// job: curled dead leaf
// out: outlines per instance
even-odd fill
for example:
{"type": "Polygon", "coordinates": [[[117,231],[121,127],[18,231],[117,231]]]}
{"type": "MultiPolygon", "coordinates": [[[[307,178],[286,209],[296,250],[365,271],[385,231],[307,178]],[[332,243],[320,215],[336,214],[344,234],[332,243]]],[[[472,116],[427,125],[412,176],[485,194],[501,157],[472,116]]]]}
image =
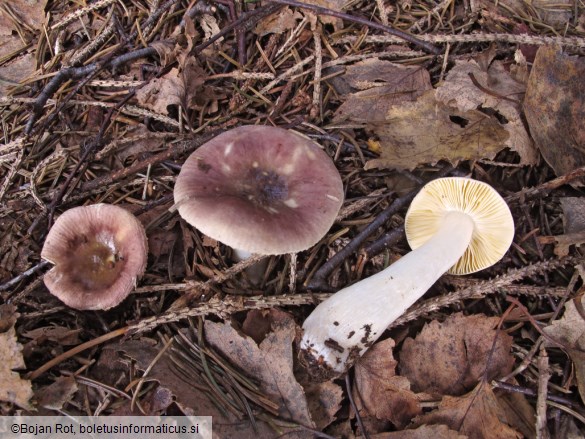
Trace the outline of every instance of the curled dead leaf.
{"type": "Polygon", "coordinates": [[[38,390],[35,395],[38,406],[54,410],[61,410],[65,404],[71,400],[77,391],[78,387],[74,376],[64,377],[63,376],[58,378],[51,384],[38,390]]]}
{"type": "Polygon", "coordinates": [[[519,154],[521,164],[533,165],[537,163],[539,155],[523,124],[521,103],[526,88],[524,84],[515,80],[501,61],[487,61],[480,63],[473,60],[458,60],[455,65],[449,72],[444,82],[437,88],[436,97],[438,101],[462,111],[471,111],[481,108],[484,113],[493,115],[499,124],[509,135],[502,145],[507,147],[519,154]]]}
{"type": "MultiPolygon", "coordinates": [[[[585,402],[585,320],[577,308],[575,301],[579,301],[582,308],[585,304],[583,294],[573,300],[569,301],[565,304],[564,314],[561,318],[554,321],[542,330],[554,340],[558,341],[560,347],[565,347],[569,349],[568,354],[573,362],[576,376],[579,393],[583,402],[585,402]]],[[[549,339],[545,342],[550,346],[554,346],[549,339]]]]}
{"type": "Polygon", "coordinates": [[[160,78],[155,78],[143,87],[137,90],[136,95],[139,104],[157,113],[165,115],[169,115],[168,107],[172,105],[180,106],[184,95],[184,86],[179,76],[179,70],[174,68],[166,74],[160,78]]]}
{"type": "Polygon", "coordinates": [[[235,366],[260,383],[261,390],[273,401],[278,401],[280,415],[285,418],[294,420],[308,426],[314,426],[307,403],[306,396],[302,387],[297,381],[293,373],[293,353],[292,346],[297,329],[293,319],[289,316],[286,320],[282,320],[272,326],[272,331],[266,335],[259,345],[251,338],[243,335],[231,326],[230,322],[218,323],[205,321],[205,336],[208,342],[235,366]]]}
{"type": "Polygon", "coordinates": [[[365,123],[367,128],[370,124],[383,122],[389,109],[394,106],[413,101],[426,91],[432,89],[429,72],[422,67],[404,66],[376,58],[356,63],[346,68],[345,74],[332,79],[332,83],[338,92],[346,90],[344,97],[345,101],[336,111],[334,118],[334,124],[346,121],[365,123]]]}
{"type": "Polygon", "coordinates": [[[31,381],[20,378],[20,374],[13,369],[23,369],[25,366],[22,354],[22,345],[17,341],[16,332],[13,326],[7,330],[0,333],[0,363],[0,401],[13,403],[24,409],[30,411],[34,409],[30,403],[33,394],[31,381]]]}
{"type": "Polygon", "coordinates": [[[362,416],[370,415],[383,420],[388,420],[398,428],[404,428],[417,415],[421,414],[422,410],[417,397],[410,389],[410,384],[407,378],[396,375],[395,370],[397,363],[392,354],[392,350],[395,344],[393,339],[388,339],[373,345],[355,365],[355,372],[354,399],[358,408],[362,412],[362,416]]]}
{"type": "Polygon", "coordinates": [[[427,424],[441,424],[446,425],[450,428],[473,439],[489,439],[493,438],[506,439],[518,439],[523,436],[507,424],[505,415],[489,385],[485,383],[480,383],[469,393],[460,397],[445,396],[437,409],[428,414],[420,416],[413,421],[413,426],[419,426],[427,424]]]}
{"type": "Polygon", "coordinates": [[[563,53],[560,48],[551,46],[543,46],[538,51],[528,81],[524,103],[524,110],[529,127],[536,144],[547,163],[551,166],[557,175],[563,175],[578,167],[585,165],[585,131],[582,127],[585,116],[585,83],[582,79],[585,75],[585,61],[581,58],[569,56],[563,53]]]}
{"type": "Polygon", "coordinates": [[[437,101],[435,89],[422,94],[415,102],[407,102],[389,109],[383,123],[371,124],[370,128],[379,138],[382,148],[381,158],[367,161],[365,169],[384,168],[412,169],[420,164],[427,163],[434,164],[443,159],[455,164],[462,160],[487,158],[492,159],[504,146],[510,134],[502,127],[495,116],[478,110],[461,111],[437,101]]]}
{"type": "Polygon", "coordinates": [[[292,29],[296,26],[298,20],[302,19],[302,15],[297,11],[294,11],[288,7],[285,7],[270,15],[262,19],[256,26],[254,30],[255,34],[261,37],[265,35],[273,33],[276,34],[281,34],[292,29]]]}
{"type": "Polygon", "coordinates": [[[464,316],[461,312],[450,316],[442,323],[435,321],[429,322],[415,339],[410,338],[406,339],[400,353],[400,372],[410,380],[413,390],[417,392],[437,393],[443,395],[460,395],[472,389],[484,375],[489,379],[507,374],[511,371],[514,361],[510,351],[513,337],[495,329],[500,319],[481,315],[464,316]]]}

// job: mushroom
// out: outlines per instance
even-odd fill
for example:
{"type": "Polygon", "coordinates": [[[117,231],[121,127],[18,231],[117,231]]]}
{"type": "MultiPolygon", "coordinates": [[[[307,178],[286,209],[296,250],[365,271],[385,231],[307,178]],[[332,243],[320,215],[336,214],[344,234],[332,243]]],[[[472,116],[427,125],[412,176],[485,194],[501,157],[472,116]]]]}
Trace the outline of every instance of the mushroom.
{"type": "Polygon", "coordinates": [[[53,268],[44,275],[44,282],[49,291],[68,306],[81,310],[105,310],[116,306],[125,299],[135,286],[138,278],[144,273],[147,260],[147,239],[142,225],[131,213],[117,206],[106,204],[95,204],[73,208],[63,213],[57,220],[47,235],[41,254],[42,258],[54,264],[53,268]]]}
{"type": "Polygon", "coordinates": [[[378,338],[391,323],[399,317],[427,291],[443,273],[468,274],[487,268],[502,258],[511,244],[514,234],[514,222],[508,206],[499,194],[486,183],[462,177],[449,177],[435,180],[424,186],[414,199],[405,217],[405,230],[409,244],[413,250],[384,270],[341,290],[317,306],[304,322],[300,356],[310,372],[317,378],[329,378],[345,372],[378,338]]]}
{"type": "Polygon", "coordinates": [[[186,160],[177,178],[174,190],[174,198],[180,214],[186,221],[206,235],[231,247],[240,260],[251,254],[273,255],[298,252],[306,249],[318,242],[332,226],[343,200],[343,185],[338,172],[329,156],[315,143],[297,133],[280,128],[265,126],[242,126],[222,133],[200,147],[186,160]]]}

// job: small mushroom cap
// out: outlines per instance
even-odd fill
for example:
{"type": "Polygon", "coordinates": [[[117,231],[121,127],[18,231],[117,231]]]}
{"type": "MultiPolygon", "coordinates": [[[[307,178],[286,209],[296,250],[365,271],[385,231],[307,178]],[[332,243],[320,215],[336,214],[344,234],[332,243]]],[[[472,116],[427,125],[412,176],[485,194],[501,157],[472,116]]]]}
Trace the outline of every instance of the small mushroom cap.
{"type": "Polygon", "coordinates": [[[436,233],[447,213],[455,211],[464,213],[470,216],[474,222],[474,229],[470,243],[466,251],[456,264],[448,272],[452,274],[469,274],[491,266],[501,259],[511,245],[514,235],[514,222],[510,211],[505,201],[492,187],[485,183],[473,179],[457,177],[447,177],[434,180],[425,185],[413,200],[405,218],[405,230],[408,242],[412,249],[416,249],[422,245],[436,233]]]}
{"type": "Polygon", "coordinates": [[[265,255],[289,253],[305,250],[320,240],[331,227],[343,201],[343,185],[339,174],[330,157],[313,142],[299,134],[279,128],[264,126],[244,126],[222,133],[196,150],[183,165],[175,184],[174,197],[180,214],[186,221],[206,235],[234,248],[265,255]]]}
{"type": "Polygon", "coordinates": [[[70,307],[82,310],[103,310],[111,308],[123,301],[136,285],[136,281],[145,271],[147,260],[147,240],[143,226],[131,213],[117,206],[105,204],[97,204],[69,209],[61,215],[50,230],[45,241],[41,254],[42,258],[55,265],[45,276],[44,281],[50,292],[70,307]]]}

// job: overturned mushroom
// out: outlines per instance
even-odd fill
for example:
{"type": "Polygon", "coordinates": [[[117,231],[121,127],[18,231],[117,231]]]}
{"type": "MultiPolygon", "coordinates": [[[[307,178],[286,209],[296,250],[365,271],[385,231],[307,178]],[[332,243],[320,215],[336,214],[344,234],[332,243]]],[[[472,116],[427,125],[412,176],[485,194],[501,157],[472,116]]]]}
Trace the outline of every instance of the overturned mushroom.
{"type": "Polygon", "coordinates": [[[387,327],[421,297],[443,273],[467,274],[489,267],[501,259],[511,244],[514,234],[514,222],[508,207],[498,193],[487,184],[472,179],[452,177],[434,180],[426,185],[414,199],[405,217],[405,229],[412,251],[384,270],[338,292],[317,306],[303,324],[304,333],[301,342],[301,358],[315,377],[325,378],[341,374],[378,339],[387,327]]]}
{"type": "Polygon", "coordinates": [[[103,204],[97,204],[69,209],[59,217],[47,235],[41,254],[42,258],[55,265],[45,276],[44,281],[50,292],[70,307],[82,310],[106,310],[119,304],[134,288],[137,280],[144,272],[147,260],[147,239],[141,223],[130,213],[124,209],[113,205],[103,204]]]}
{"type": "Polygon", "coordinates": [[[174,196],[180,215],[189,223],[205,234],[235,249],[240,258],[253,253],[271,255],[299,252],[308,248],[320,240],[331,227],[343,200],[343,188],[340,176],[331,159],[312,141],[296,133],[279,128],[264,126],[242,126],[223,133],[200,147],[185,162],[177,179],[174,191],[174,196]]]}

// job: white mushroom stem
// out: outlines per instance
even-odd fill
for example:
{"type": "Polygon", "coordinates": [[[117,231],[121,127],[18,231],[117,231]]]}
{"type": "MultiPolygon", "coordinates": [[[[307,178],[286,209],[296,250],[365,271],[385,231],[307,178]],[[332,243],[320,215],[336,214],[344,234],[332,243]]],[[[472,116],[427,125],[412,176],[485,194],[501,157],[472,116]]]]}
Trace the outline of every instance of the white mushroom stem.
{"type": "Polygon", "coordinates": [[[317,306],[303,324],[304,333],[301,343],[302,355],[310,367],[316,367],[342,373],[371,346],[390,324],[399,317],[431,287],[439,277],[450,269],[464,253],[470,243],[474,229],[474,221],[468,214],[457,212],[449,212],[445,216],[438,232],[423,245],[412,251],[384,270],[366,279],[360,281],[338,292],[317,306]]]}
{"type": "Polygon", "coordinates": [[[251,257],[252,253],[248,251],[241,249],[233,248],[232,251],[233,258],[238,262],[245,260],[251,257]]]}
{"type": "MultiPolygon", "coordinates": [[[[254,285],[259,285],[261,282],[267,267],[268,262],[268,258],[266,258],[252,265],[245,270],[249,280],[254,285]]],[[[245,260],[251,257],[253,253],[241,249],[233,248],[232,251],[233,259],[238,262],[245,260]]]]}

